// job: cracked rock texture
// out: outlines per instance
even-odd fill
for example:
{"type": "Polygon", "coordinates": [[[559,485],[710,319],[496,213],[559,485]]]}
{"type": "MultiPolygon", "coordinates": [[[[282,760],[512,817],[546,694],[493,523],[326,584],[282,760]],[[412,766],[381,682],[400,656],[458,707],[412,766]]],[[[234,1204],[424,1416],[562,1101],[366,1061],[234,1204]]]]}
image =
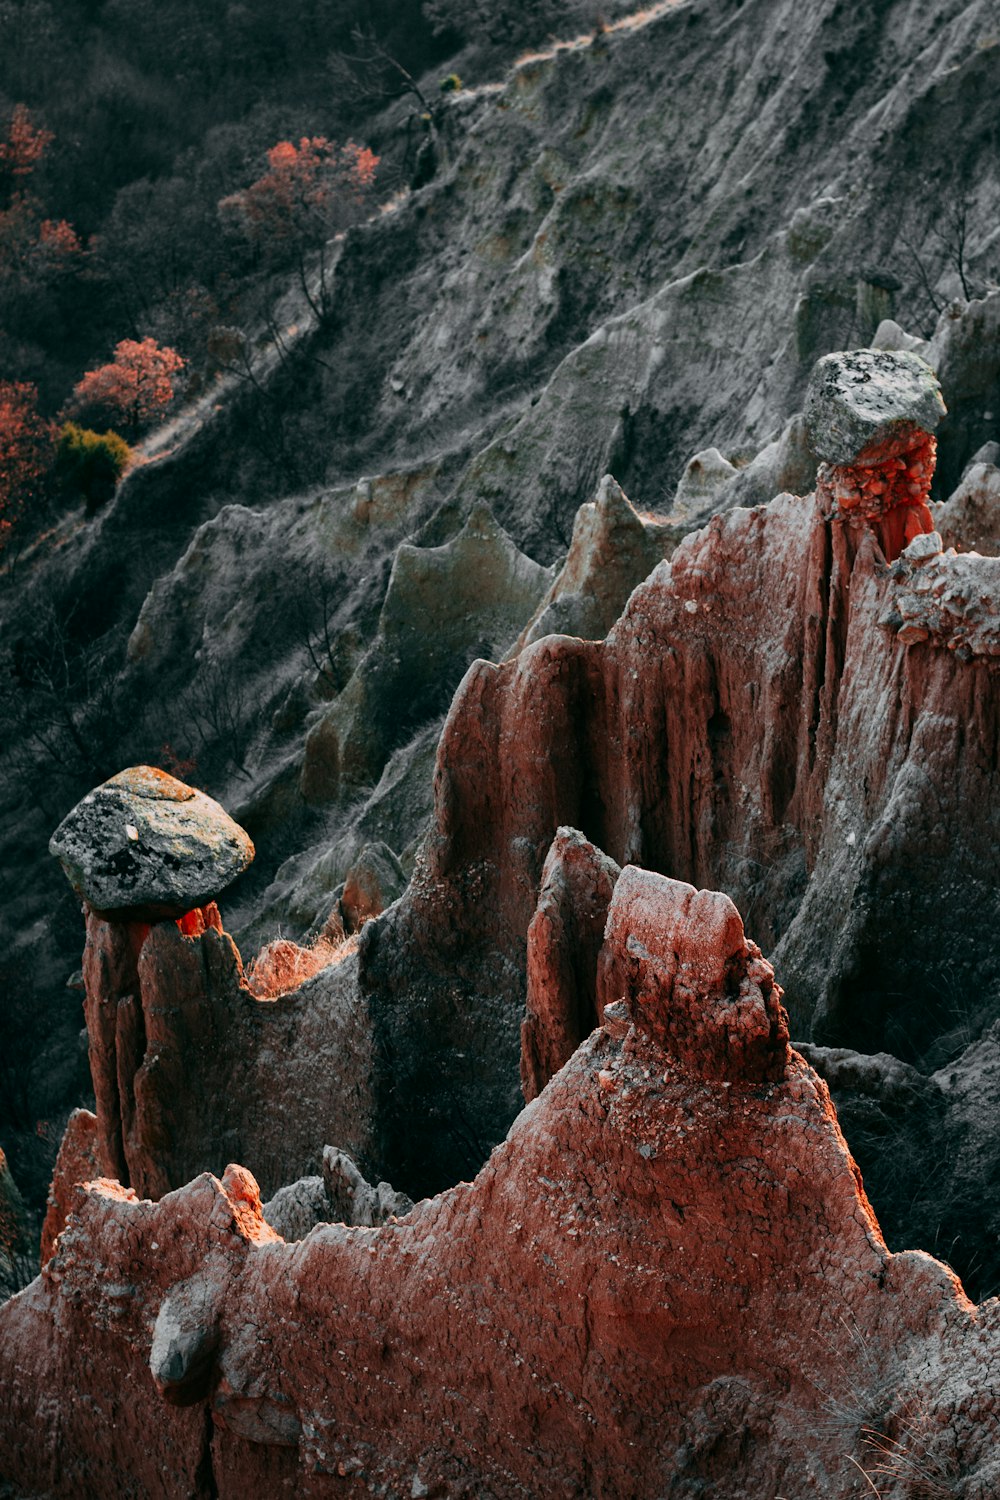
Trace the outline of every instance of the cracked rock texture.
{"type": "MultiPolygon", "coordinates": [[[[0,1311],[0,1439],[16,1484],[56,1496],[87,1493],[233,1497],[250,1493],[525,1496],[543,1473],[547,1495],[706,1495],[728,1500],[858,1493],[859,1473],[879,1474],[879,1442],[902,1443],[924,1474],[961,1475],[963,1497],[988,1500],[996,1480],[1000,1303],[975,1310],[945,1267],[920,1253],[888,1254],[820,1079],[787,1045],[777,987],[728,899],[629,867],[614,891],[602,966],[623,987],[608,1026],[595,1031],[520,1118],[478,1175],[378,1229],[325,1224],[289,1245],[267,1225],[254,1181],[241,1167],[200,1177],[154,1204],[107,1180],[86,1188],[40,1280],[0,1311]],[[87,1367],[67,1379],[67,1357],[85,1344],[87,1367]]],[[[896,1500],[912,1493],[903,1473],[882,1492],[896,1500]]]]}

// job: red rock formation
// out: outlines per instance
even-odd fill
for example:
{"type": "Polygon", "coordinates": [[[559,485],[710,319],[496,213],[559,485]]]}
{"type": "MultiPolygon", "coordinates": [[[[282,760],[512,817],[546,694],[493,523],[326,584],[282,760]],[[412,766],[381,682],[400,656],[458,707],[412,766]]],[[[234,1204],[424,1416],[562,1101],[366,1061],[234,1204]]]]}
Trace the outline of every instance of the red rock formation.
{"type": "Polygon", "coordinates": [[[108,1181],[87,1188],[41,1279],[0,1311],[0,1451],[16,1486],[55,1495],[245,1496],[249,1494],[634,1497],[699,1495],[731,1500],[857,1493],[896,1454],[895,1476],[877,1483],[894,1500],[914,1494],[913,1475],[961,1476],[964,1500],[989,1500],[998,1476],[999,1305],[975,1312],[948,1271],[922,1254],[889,1255],[873,1218],[821,1081],[788,1046],[769,973],[725,897],[627,869],[616,887],[600,969],[624,989],[598,1029],[519,1119],[473,1183],[463,1183],[378,1230],[329,1225],[286,1247],[264,1223],[253,1179],[237,1167],[149,1203],[108,1181]]]}
{"type": "Polygon", "coordinates": [[[90,1058],[97,1108],[97,1148],[102,1172],[152,1199],[178,1187],[202,1170],[221,1170],[228,1158],[240,1155],[251,1164],[268,1193],[319,1164],[324,1144],[335,1140],[364,1162],[371,1156],[370,1032],[352,982],[354,958],[320,973],[310,984],[272,1000],[258,1000],[245,983],[240,957],[213,904],[179,920],[146,925],[88,915],[84,970],[90,1058]]]}
{"type": "Polygon", "coordinates": [[[602,1019],[597,1000],[597,960],[619,867],[573,829],[560,828],[545,861],[538,903],[527,934],[527,1013],[521,1028],[521,1079],[524,1098],[530,1102],[602,1019]]]}
{"type": "Polygon", "coordinates": [[[915,537],[935,529],[928,502],[936,459],[936,441],[930,434],[914,429],[868,450],[851,465],[821,465],[817,477],[816,497],[823,514],[853,524],[866,523],[873,526],[886,559],[893,562],[915,537]]]}
{"type": "MultiPolygon", "coordinates": [[[[470,1122],[485,1141],[500,1137],[515,1108],[508,1083],[516,1074],[524,993],[525,935],[535,909],[545,856],[559,825],[571,825],[620,864],[630,862],[730,894],[782,968],[796,1029],[821,1041],[919,1058],[933,1037],[940,985],[946,980],[987,993],[1000,980],[994,935],[1000,918],[994,829],[1000,819],[1000,789],[995,772],[1000,716],[992,632],[957,630],[908,645],[898,587],[872,531],[827,519],[812,500],[781,496],[765,507],[728,513],[687,539],[635,594],[605,643],[549,636],[499,667],[480,661],[469,670],[446,722],[436,770],[436,817],[423,864],[403,901],[361,934],[361,973],[389,1067],[381,1083],[385,1176],[412,1195],[469,1171],[476,1157],[455,1144],[470,1122]],[[428,1121],[418,1147],[408,1123],[416,1115],[428,1121]],[[424,1058],[423,1073],[406,1072],[406,1057],[424,1058]]],[[[982,574],[977,590],[962,571],[961,597],[994,599],[994,560],[966,557],[960,564],[982,574]]],[[[934,564],[944,591],[959,563],[945,555],[934,564]]]]}
{"type": "Polygon", "coordinates": [[[56,1239],[63,1229],[76,1196],[76,1189],[84,1183],[101,1176],[104,1170],[97,1117],[88,1110],[76,1108],[69,1118],[60,1146],[48,1195],[47,1210],[41,1234],[41,1264],[45,1265],[54,1250],[56,1239]]]}

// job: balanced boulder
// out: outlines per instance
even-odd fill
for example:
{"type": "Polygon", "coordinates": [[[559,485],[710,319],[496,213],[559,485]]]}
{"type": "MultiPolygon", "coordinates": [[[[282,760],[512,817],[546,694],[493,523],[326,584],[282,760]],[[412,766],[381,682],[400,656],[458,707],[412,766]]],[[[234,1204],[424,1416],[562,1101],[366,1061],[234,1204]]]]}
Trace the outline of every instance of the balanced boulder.
{"type": "Polygon", "coordinates": [[[816,500],[823,517],[874,530],[887,561],[893,562],[914,538],[934,529],[928,503],[936,459],[936,444],[932,432],[945,410],[937,379],[928,365],[911,351],[862,349],[827,355],[816,364],[806,399],[806,420],[810,441],[821,460],[816,481],[816,500]]]}
{"type": "Polygon", "coordinates": [[[122,771],[86,795],[56,829],[49,846],[76,892],[94,909],[106,912],[127,911],[136,918],[156,919],[181,915],[212,900],[252,863],[255,851],[248,834],[212,799],[155,767],[139,766],[122,771]]]}
{"type": "Polygon", "coordinates": [[[869,455],[886,458],[890,447],[901,454],[911,448],[916,432],[933,432],[946,411],[937,378],[924,360],[910,351],[862,349],[829,354],[818,361],[810,381],[805,412],[810,441],[817,457],[835,466],[869,463],[869,455]]]}

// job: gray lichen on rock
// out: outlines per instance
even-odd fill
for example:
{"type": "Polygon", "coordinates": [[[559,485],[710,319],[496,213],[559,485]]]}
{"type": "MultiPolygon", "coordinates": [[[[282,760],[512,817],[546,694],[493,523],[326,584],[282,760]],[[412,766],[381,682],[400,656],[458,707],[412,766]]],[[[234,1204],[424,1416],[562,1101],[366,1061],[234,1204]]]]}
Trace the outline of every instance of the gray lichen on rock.
{"type": "Polygon", "coordinates": [[[924,360],[909,351],[863,349],[829,354],[817,362],[807,393],[805,413],[810,440],[817,456],[834,465],[862,463],[867,451],[898,440],[905,449],[916,431],[932,432],[946,412],[938,380],[924,360]]]}
{"type": "Polygon", "coordinates": [[[56,829],[48,849],[59,860],[71,885],[92,908],[106,912],[125,910],[136,916],[161,917],[178,916],[214,898],[251,864],[255,850],[250,838],[216,801],[154,767],[142,766],[125,769],[86,795],[56,829]]]}

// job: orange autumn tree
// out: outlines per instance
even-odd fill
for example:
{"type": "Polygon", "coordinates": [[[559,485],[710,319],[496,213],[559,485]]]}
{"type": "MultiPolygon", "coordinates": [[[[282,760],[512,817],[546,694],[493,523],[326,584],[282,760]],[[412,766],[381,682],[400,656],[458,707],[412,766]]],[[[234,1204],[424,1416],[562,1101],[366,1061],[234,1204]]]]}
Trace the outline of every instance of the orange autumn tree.
{"type": "Polygon", "coordinates": [[[271,265],[295,264],[305,296],[316,315],[322,319],[328,311],[327,241],[334,235],[363,218],[372,205],[374,180],[379,159],[373,152],[350,141],[343,145],[318,136],[301,138],[298,145],[284,140],[267,151],[269,171],[246,189],[223,199],[218,206],[221,219],[249,241],[271,265]],[[307,256],[318,251],[318,263],[312,284],[307,271],[307,256]]]}
{"type": "Polygon", "coordinates": [[[0,552],[10,540],[19,521],[26,517],[44,496],[47,477],[52,464],[55,436],[54,425],[42,417],[38,410],[38,393],[36,387],[29,383],[0,381],[0,552]]]}
{"type": "Polygon", "coordinates": [[[33,125],[28,107],[20,103],[14,109],[5,133],[0,136],[0,294],[10,295],[13,286],[35,292],[56,276],[76,269],[82,257],[82,246],[73,228],[64,220],[42,219],[43,207],[32,190],[30,180],[54,138],[52,131],[33,125]]]}
{"type": "Polygon", "coordinates": [[[87,372],[75,387],[68,410],[73,414],[95,410],[106,412],[123,421],[129,433],[134,433],[163,413],[173,400],[175,392],[173,378],[185,365],[184,359],[172,348],[160,345],[152,337],[141,340],[123,340],[116,345],[114,359],[101,367],[87,372]]]}
{"type": "Polygon", "coordinates": [[[30,176],[54,138],[53,133],[43,128],[37,128],[32,124],[29,109],[23,104],[18,104],[13,111],[5,139],[0,140],[0,175],[18,185],[20,180],[30,176]]]}

